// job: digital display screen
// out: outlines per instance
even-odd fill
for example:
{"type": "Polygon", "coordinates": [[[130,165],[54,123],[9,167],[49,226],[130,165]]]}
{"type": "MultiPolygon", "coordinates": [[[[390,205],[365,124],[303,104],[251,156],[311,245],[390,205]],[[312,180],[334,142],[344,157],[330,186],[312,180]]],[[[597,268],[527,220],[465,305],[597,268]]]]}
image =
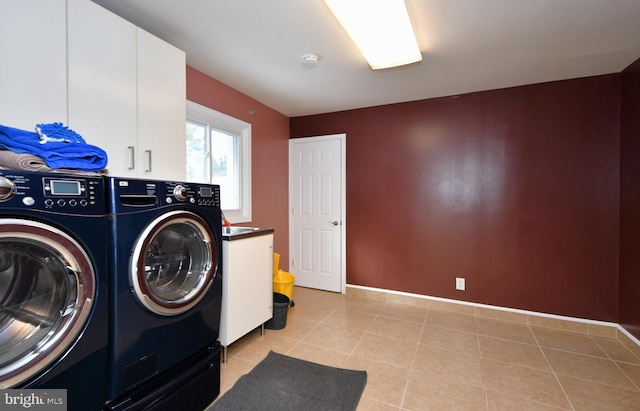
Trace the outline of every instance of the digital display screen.
{"type": "Polygon", "coordinates": [[[81,195],[81,187],[80,182],[76,181],[55,180],[51,180],[50,183],[51,190],[51,194],[56,195],[81,195]]]}
{"type": "Polygon", "coordinates": [[[200,187],[200,196],[203,197],[212,197],[212,189],[209,187],[200,187]]]}

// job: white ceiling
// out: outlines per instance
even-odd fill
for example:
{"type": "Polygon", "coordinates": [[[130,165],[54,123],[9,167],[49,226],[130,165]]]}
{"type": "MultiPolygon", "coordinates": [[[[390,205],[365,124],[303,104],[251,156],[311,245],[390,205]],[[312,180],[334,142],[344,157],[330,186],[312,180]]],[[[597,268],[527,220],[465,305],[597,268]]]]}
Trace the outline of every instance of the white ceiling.
{"type": "Polygon", "coordinates": [[[321,0],[92,0],[185,51],[188,65],[290,117],[330,112],[564,79],[620,72],[640,57],[640,0],[406,0],[423,56],[422,62],[400,68],[372,71],[321,0]],[[308,52],[320,55],[319,65],[312,69],[302,68],[300,57],[308,52]]]}

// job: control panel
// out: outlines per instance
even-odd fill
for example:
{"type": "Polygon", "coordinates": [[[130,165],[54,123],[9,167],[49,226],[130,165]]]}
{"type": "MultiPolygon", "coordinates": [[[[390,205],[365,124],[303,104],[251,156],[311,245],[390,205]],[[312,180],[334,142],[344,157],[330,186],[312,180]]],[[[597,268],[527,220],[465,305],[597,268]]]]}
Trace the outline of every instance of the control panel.
{"type": "Polygon", "coordinates": [[[218,185],[214,185],[191,183],[183,183],[167,182],[165,186],[164,198],[167,204],[183,203],[187,203],[205,207],[220,208],[220,189],[218,185]]]}
{"type": "MultiPolygon", "coordinates": [[[[220,209],[220,185],[154,180],[128,179],[116,177],[107,177],[108,213],[148,209],[168,206],[189,205],[220,209]]],[[[68,188],[75,192],[79,190],[72,188],[68,188]]],[[[82,191],[82,186],[78,189],[82,191]]],[[[66,188],[62,186],[61,190],[66,188]]]]}
{"type": "Polygon", "coordinates": [[[21,209],[30,209],[71,214],[103,214],[105,206],[104,193],[104,185],[102,177],[76,176],[65,174],[40,173],[22,172],[10,170],[1,170],[0,175],[0,209],[12,208],[21,209]]]}

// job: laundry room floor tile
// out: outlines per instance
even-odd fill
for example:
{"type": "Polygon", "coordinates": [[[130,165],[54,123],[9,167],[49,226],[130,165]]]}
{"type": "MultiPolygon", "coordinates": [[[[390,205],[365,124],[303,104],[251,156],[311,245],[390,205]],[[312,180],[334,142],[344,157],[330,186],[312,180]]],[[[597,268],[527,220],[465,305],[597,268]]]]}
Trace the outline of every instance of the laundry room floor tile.
{"type": "Polygon", "coordinates": [[[286,328],[279,330],[267,330],[262,336],[258,328],[229,346],[227,362],[221,365],[221,395],[265,357],[270,350],[303,359],[333,366],[367,371],[368,379],[357,411],[488,410],[558,411],[565,410],[640,410],[640,358],[616,340],[567,330],[557,330],[541,326],[539,321],[530,326],[509,316],[500,317],[476,316],[469,310],[457,310],[442,304],[405,304],[403,299],[394,299],[392,303],[360,292],[344,295],[298,287],[294,287],[295,306],[288,308],[286,328]]]}

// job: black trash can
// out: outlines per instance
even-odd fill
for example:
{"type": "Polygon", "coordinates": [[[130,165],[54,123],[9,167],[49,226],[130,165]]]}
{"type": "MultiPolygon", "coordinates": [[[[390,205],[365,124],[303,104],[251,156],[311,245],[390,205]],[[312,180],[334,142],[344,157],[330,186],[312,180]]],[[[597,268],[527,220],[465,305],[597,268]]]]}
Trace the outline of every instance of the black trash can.
{"type": "Polygon", "coordinates": [[[291,302],[289,298],[286,295],[274,292],[273,295],[273,317],[265,323],[265,328],[274,330],[285,329],[287,316],[288,308],[291,302]]]}

